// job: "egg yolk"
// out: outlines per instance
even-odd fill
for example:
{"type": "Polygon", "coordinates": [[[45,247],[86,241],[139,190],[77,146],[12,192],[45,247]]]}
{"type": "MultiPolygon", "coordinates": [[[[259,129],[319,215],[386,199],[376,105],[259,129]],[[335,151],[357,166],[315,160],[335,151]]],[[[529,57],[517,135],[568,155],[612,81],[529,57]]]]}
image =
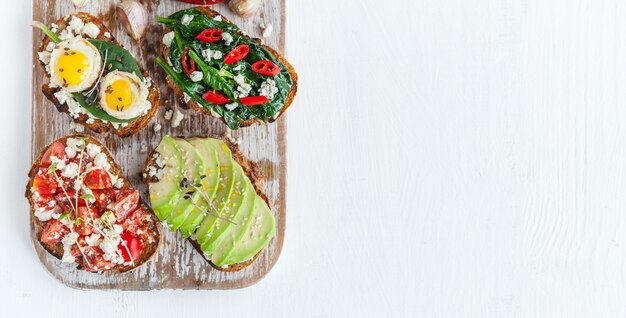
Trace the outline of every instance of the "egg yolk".
{"type": "Polygon", "coordinates": [[[114,109],[118,111],[122,111],[130,105],[132,104],[133,98],[133,92],[131,84],[126,80],[116,80],[107,87],[105,93],[105,98],[106,104],[110,109],[114,109]]]}
{"type": "Polygon", "coordinates": [[[78,51],[72,50],[66,48],[60,57],[57,64],[57,73],[63,80],[65,85],[77,85],[83,82],[86,76],[86,73],[89,69],[90,65],[89,60],[86,55],[78,51]]]}

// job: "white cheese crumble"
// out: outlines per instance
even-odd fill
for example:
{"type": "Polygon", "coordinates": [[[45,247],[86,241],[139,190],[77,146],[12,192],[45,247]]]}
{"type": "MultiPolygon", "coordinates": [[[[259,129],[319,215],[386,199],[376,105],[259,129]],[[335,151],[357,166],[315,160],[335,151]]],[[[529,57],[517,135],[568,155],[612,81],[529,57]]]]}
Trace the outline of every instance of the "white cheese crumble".
{"type": "Polygon", "coordinates": [[[172,118],[173,112],[171,109],[169,109],[165,112],[164,117],[166,120],[170,120],[172,118]]]}
{"type": "Polygon", "coordinates": [[[75,262],[75,257],[72,255],[71,250],[72,245],[74,244],[79,236],[77,233],[73,232],[66,234],[64,238],[62,240],[63,248],[64,254],[63,252],[62,262],[72,263],[75,262]]]}
{"type": "Polygon", "coordinates": [[[75,131],[76,132],[80,132],[78,133],[84,132],[84,126],[83,126],[72,121],[71,123],[70,121],[70,129],[75,131]]]}
{"type": "Polygon", "coordinates": [[[212,116],[217,118],[221,118],[222,117],[219,113],[215,112],[212,108],[210,111],[212,116]]]}
{"type": "Polygon", "coordinates": [[[183,96],[184,102],[187,103],[191,100],[191,97],[186,93],[184,93],[183,96]]]}
{"type": "Polygon", "coordinates": [[[86,120],[86,124],[93,124],[95,121],[93,117],[91,117],[86,120]]]}
{"type": "Polygon", "coordinates": [[[171,31],[164,35],[162,41],[165,46],[170,47],[175,37],[175,35],[173,31],[171,31]]]}
{"type": "Polygon", "coordinates": [[[269,78],[261,84],[260,90],[259,92],[261,96],[264,96],[271,100],[278,91],[275,81],[269,78]]]}
{"type": "Polygon", "coordinates": [[[268,24],[264,29],[262,35],[265,38],[267,38],[271,36],[273,32],[273,26],[272,24],[268,24]]]}
{"type": "Polygon", "coordinates": [[[86,147],[87,154],[91,157],[93,158],[102,151],[101,147],[95,144],[88,144],[86,147]]]}
{"type": "Polygon", "coordinates": [[[77,151],[70,147],[65,147],[65,151],[69,159],[70,158],[74,158],[76,156],[77,152],[77,151]]]}
{"type": "Polygon", "coordinates": [[[220,22],[224,21],[223,20],[221,15],[218,15],[214,17],[213,20],[220,22]]]}
{"type": "Polygon", "coordinates": [[[164,167],[166,163],[164,159],[159,155],[161,154],[156,153],[154,157],[155,159],[155,163],[156,163],[158,167],[162,168],[164,167]]]}
{"type": "Polygon", "coordinates": [[[94,233],[90,235],[85,237],[85,242],[90,246],[98,246],[101,242],[101,235],[97,233],[94,233]]]}
{"type": "Polygon", "coordinates": [[[77,163],[71,162],[64,167],[61,174],[62,176],[70,179],[78,177],[79,173],[79,167],[77,163]]]}
{"type": "Polygon", "coordinates": [[[51,55],[51,53],[46,51],[41,51],[43,52],[38,52],[38,56],[40,61],[47,65],[48,64],[50,63],[51,55]]]}
{"type": "Polygon", "coordinates": [[[91,38],[97,38],[100,33],[101,29],[92,22],[88,22],[90,23],[85,24],[83,28],[82,33],[90,37],[91,38]]]}
{"type": "MultiPolygon", "coordinates": [[[[37,207],[35,210],[34,215],[41,221],[48,221],[53,218],[57,220],[60,216],[60,213],[57,212],[57,209],[51,208],[53,209],[47,209],[44,207],[37,207]]],[[[56,205],[55,201],[51,201],[51,203],[55,203],[56,205]]]]}
{"type": "Polygon", "coordinates": [[[226,104],[225,107],[227,109],[230,111],[231,111],[238,107],[238,104],[236,103],[228,103],[230,104],[226,104]]]}
{"type": "Polygon", "coordinates": [[[160,131],[162,127],[161,126],[159,123],[155,123],[153,127],[153,131],[156,132],[160,131]]]}
{"type": "Polygon", "coordinates": [[[252,89],[251,85],[245,82],[245,77],[239,74],[234,77],[235,82],[239,85],[236,92],[234,92],[236,98],[244,97],[248,96],[252,89]]]}
{"type": "Polygon", "coordinates": [[[234,40],[232,35],[230,33],[224,32],[222,34],[222,39],[228,47],[232,42],[234,40]]]}
{"type": "Polygon", "coordinates": [[[72,94],[64,90],[60,90],[54,94],[54,96],[60,104],[67,104],[69,112],[72,117],[76,119],[82,114],[86,114],[86,112],[80,105],[73,97],[72,94]]]}
{"type": "Polygon", "coordinates": [[[172,118],[171,126],[174,128],[179,126],[184,117],[184,114],[178,110],[177,109],[172,118]]]}
{"type": "Polygon", "coordinates": [[[111,38],[111,33],[107,31],[107,32],[104,33],[104,36],[108,38],[111,38]]]}
{"type": "Polygon", "coordinates": [[[50,160],[52,164],[56,164],[56,170],[63,170],[65,167],[66,166],[64,161],[55,156],[51,156],[50,159],[50,160]]]}
{"type": "Polygon", "coordinates": [[[112,229],[105,229],[104,231],[106,235],[104,237],[98,246],[104,251],[103,258],[116,264],[123,264],[124,260],[120,252],[119,254],[118,246],[121,241],[120,233],[122,233],[123,229],[119,224],[115,224],[112,229]]]}
{"type": "Polygon", "coordinates": [[[190,24],[194,17],[194,16],[186,14],[184,15],[183,15],[181,19],[181,23],[186,26],[190,24]]]}
{"type": "Polygon", "coordinates": [[[243,68],[243,64],[240,64],[232,69],[235,71],[241,71],[243,68]]]}
{"type": "Polygon", "coordinates": [[[214,50],[210,50],[212,49],[208,48],[203,50],[202,51],[201,53],[203,57],[207,62],[210,62],[212,59],[217,60],[221,59],[223,57],[223,53],[220,51],[214,50]]]}
{"type": "Polygon", "coordinates": [[[84,22],[79,18],[76,16],[72,16],[71,21],[70,19],[68,29],[73,30],[77,35],[82,34],[84,26],[85,26],[84,22]]]}
{"type": "Polygon", "coordinates": [[[67,29],[62,30],[58,37],[59,37],[60,40],[64,41],[75,37],[75,36],[71,30],[70,28],[65,28],[67,29]]]}
{"type": "Polygon", "coordinates": [[[79,138],[68,138],[66,142],[67,147],[71,148],[72,149],[77,152],[81,150],[80,146],[81,147],[82,147],[84,143],[84,140],[79,138]]]}
{"type": "Polygon", "coordinates": [[[101,168],[108,171],[110,168],[110,164],[109,164],[107,156],[103,153],[99,153],[94,157],[94,161],[93,162],[95,167],[97,168],[101,168]]]}
{"type": "Polygon", "coordinates": [[[124,185],[124,180],[122,178],[118,178],[114,183],[113,185],[114,187],[119,189],[123,187],[124,185]]]}
{"type": "Polygon", "coordinates": [[[205,75],[201,72],[199,71],[195,71],[191,73],[189,77],[194,82],[198,82],[202,80],[204,76],[205,75]]]}

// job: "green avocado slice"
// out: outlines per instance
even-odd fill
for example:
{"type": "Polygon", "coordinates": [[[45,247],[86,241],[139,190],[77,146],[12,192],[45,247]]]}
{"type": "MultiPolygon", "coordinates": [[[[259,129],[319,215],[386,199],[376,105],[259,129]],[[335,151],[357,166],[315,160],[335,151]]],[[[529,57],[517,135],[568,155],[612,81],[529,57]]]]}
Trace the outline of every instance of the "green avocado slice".
{"type": "Polygon", "coordinates": [[[204,254],[215,264],[221,266],[228,263],[224,262],[233,244],[237,239],[240,236],[245,232],[246,226],[254,210],[256,195],[254,188],[249,180],[246,177],[245,182],[247,184],[243,202],[239,212],[232,221],[236,224],[232,224],[217,247],[212,254],[204,254]]]}
{"type": "MultiPolygon", "coordinates": [[[[205,192],[204,194],[211,200],[213,200],[217,191],[220,174],[219,162],[216,149],[204,139],[200,138],[194,138],[187,141],[196,148],[203,160],[205,171],[202,180],[202,185],[205,192]]],[[[194,233],[207,214],[208,206],[204,196],[201,196],[200,200],[197,202],[197,206],[193,206],[190,213],[184,221],[180,229],[183,238],[188,238],[194,233]]]]}
{"type": "Polygon", "coordinates": [[[234,161],[229,148],[223,141],[215,139],[207,139],[206,142],[213,145],[217,152],[220,171],[220,176],[216,195],[212,202],[209,202],[209,212],[200,225],[196,233],[197,242],[202,246],[210,237],[214,226],[217,220],[216,215],[221,215],[222,211],[227,204],[233,190],[235,178],[234,177],[234,161]]]}
{"type": "Polygon", "coordinates": [[[244,200],[244,195],[252,195],[247,190],[250,186],[242,169],[236,162],[234,165],[235,172],[234,177],[235,182],[232,193],[227,203],[224,207],[220,215],[222,218],[216,220],[209,238],[201,247],[201,250],[208,255],[212,255],[216,248],[217,248],[228,232],[234,225],[233,223],[241,209],[240,209],[244,200]]]}
{"type": "Polygon", "coordinates": [[[169,217],[171,212],[177,204],[181,196],[180,182],[182,181],[183,176],[182,172],[183,162],[181,154],[177,147],[173,138],[169,136],[165,136],[155,150],[165,162],[163,177],[157,182],[149,183],[149,190],[152,209],[159,220],[163,221],[169,217]]]}
{"type": "Polygon", "coordinates": [[[254,212],[251,218],[247,220],[246,231],[234,243],[226,258],[222,263],[217,265],[221,266],[225,264],[234,264],[246,261],[253,257],[266,246],[268,245],[270,240],[275,236],[276,228],[276,223],[274,215],[264,200],[260,197],[256,195],[254,212]]]}
{"type": "MultiPolygon", "coordinates": [[[[184,166],[182,170],[184,178],[186,178],[190,183],[197,184],[201,183],[201,177],[205,171],[204,161],[197,149],[185,140],[176,138],[174,140],[181,154],[184,166]]],[[[183,197],[178,202],[174,209],[166,221],[169,225],[171,231],[176,231],[183,223],[202,197],[202,194],[196,191],[193,187],[190,186],[182,189],[183,197]],[[185,194],[190,192],[193,192],[190,197],[185,198],[185,194]]]]}

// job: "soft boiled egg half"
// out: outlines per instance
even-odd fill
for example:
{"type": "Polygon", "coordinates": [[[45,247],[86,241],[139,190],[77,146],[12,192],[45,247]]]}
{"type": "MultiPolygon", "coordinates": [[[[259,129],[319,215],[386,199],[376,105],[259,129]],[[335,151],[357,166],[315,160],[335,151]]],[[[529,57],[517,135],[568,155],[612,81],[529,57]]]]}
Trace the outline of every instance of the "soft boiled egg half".
{"type": "Polygon", "coordinates": [[[82,38],[78,37],[58,43],[51,53],[51,58],[49,66],[49,71],[51,78],[51,83],[69,92],[79,92],[84,91],[93,86],[98,79],[102,66],[102,60],[98,49],[88,41],[82,38]]]}
{"type": "Polygon", "coordinates": [[[101,108],[110,115],[119,119],[131,119],[145,114],[152,104],[147,100],[149,93],[148,86],[135,74],[116,70],[109,73],[101,80],[99,96],[101,108]]]}

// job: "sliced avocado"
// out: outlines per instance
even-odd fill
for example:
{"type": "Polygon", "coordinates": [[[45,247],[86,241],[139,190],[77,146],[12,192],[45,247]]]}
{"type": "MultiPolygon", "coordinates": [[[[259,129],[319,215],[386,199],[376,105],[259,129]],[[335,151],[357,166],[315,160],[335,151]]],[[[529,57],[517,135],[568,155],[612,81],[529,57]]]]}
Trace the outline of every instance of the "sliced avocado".
{"type": "Polygon", "coordinates": [[[274,215],[264,200],[260,197],[256,195],[254,210],[251,218],[247,220],[246,229],[242,236],[237,238],[231,248],[227,253],[225,260],[221,261],[217,259],[213,261],[216,265],[221,266],[228,264],[234,264],[246,261],[253,257],[266,246],[268,245],[270,240],[275,236],[276,226],[274,215]]]}
{"type": "Polygon", "coordinates": [[[222,211],[227,204],[232,192],[235,180],[234,175],[234,161],[229,148],[223,141],[215,139],[207,139],[206,142],[211,143],[216,150],[218,157],[220,171],[220,175],[218,183],[217,192],[212,202],[208,202],[209,206],[208,212],[196,233],[197,241],[201,246],[210,238],[214,226],[217,220],[216,215],[221,215],[222,211]]]}
{"type": "MultiPolygon", "coordinates": [[[[187,141],[196,148],[202,158],[203,158],[205,171],[202,179],[202,183],[205,194],[212,201],[217,191],[220,174],[219,162],[216,149],[214,148],[213,144],[206,142],[206,139],[198,138],[194,138],[187,141]]],[[[192,207],[191,211],[180,228],[183,238],[187,238],[194,232],[205,217],[207,213],[208,205],[203,195],[197,204],[197,206],[192,207]]]]}
{"type": "MultiPolygon", "coordinates": [[[[201,177],[204,173],[205,170],[204,161],[197,149],[185,140],[176,138],[174,140],[181,154],[184,166],[182,170],[183,176],[192,184],[201,184],[201,177]]],[[[201,193],[196,191],[191,185],[182,189],[183,196],[179,200],[173,211],[167,219],[171,231],[175,231],[181,226],[188,216],[198,203],[202,197],[201,193]]]]}
{"type": "Polygon", "coordinates": [[[208,255],[212,255],[215,250],[226,235],[225,235],[234,224],[232,223],[234,219],[236,219],[244,200],[244,195],[254,195],[256,194],[247,192],[247,190],[250,186],[242,169],[236,162],[234,165],[235,172],[234,177],[235,182],[231,196],[220,214],[221,218],[216,220],[209,239],[201,246],[201,250],[208,255]]]}
{"type": "Polygon", "coordinates": [[[205,253],[210,260],[215,264],[221,263],[220,267],[224,264],[224,260],[227,256],[232,247],[234,242],[244,233],[249,220],[253,214],[254,210],[256,195],[254,188],[249,180],[245,177],[245,183],[247,184],[246,191],[242,205],[239,212],[233,220],[232,218],[233,223],[223,237],[220,243],[212,254],[205,253]]]}
{"type": "Polygon", "coordinates": [[[181,193],[180,186],[183,176],[182,172],[183,162],[181,154],[177,147],[173,138],[169,136],[164,136],[156,150],[165,163],[163,170],[163,177],[157,182],[149,183],[149,189],[152,208],[158,218],[162,221],[167,219],[179,200],[181,193]]]}

